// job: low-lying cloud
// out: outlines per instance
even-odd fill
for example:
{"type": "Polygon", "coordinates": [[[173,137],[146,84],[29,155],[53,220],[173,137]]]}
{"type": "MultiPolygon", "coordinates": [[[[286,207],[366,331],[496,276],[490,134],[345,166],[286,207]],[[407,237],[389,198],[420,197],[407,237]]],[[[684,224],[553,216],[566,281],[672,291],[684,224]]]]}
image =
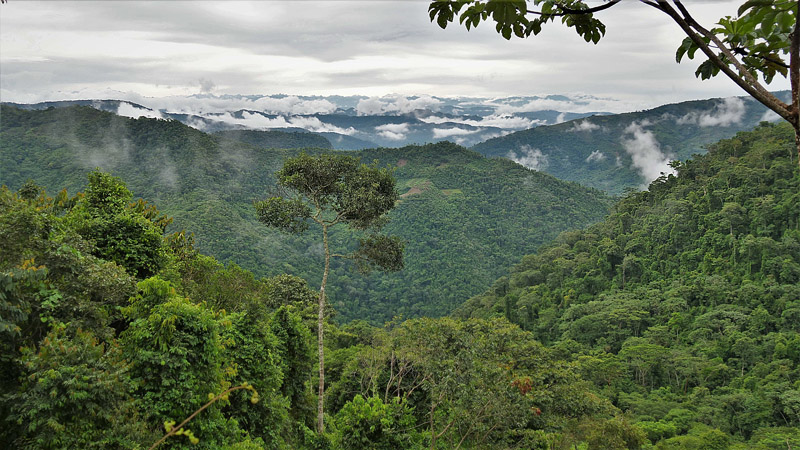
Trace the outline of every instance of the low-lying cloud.
{"type": "Polygon", "coordinates": [[[313,132],[330,132],[348,135],[356,134],[356,130],[352,127],[347,128],[347,129],[323,122],[316,117],[298,116],[278,116],[274,118],[268,117],[261,114],[246,111],[242,111],[241,117],[235,117],[231,113],[227,112],[221,115],[215,115],[206,117],[206,118],[231,124],[238,125],[253,129],[288,128],[301,128],[313,132]]]}
{"type": "Polygon", "coordinates": [[[644,187],[663,174],[675,174],[674,170],[669,165],[671,159],[670,155],[667,155],[662,152],[660,145],[651,131],[645,130],[645,126],[649,125],[647,121],[631,123],[624,131],[621,143],[626,152],[631,156],[632,162],[632,166],[645,180],[644,187]]]}
{"type": "Polygon", "coordinates": [[[140,108],[136,106],[126,102],[120,102],[116,114],[120,116],[130,117],[136,119],[140,117],[155,118],[163,118],[160,112],[144,108],[140,108]]]}
{"type": "Polygon", "coordinates": [[[575,123],[569,130],[574,132],[587,131],[592,131],[597,130],[601,128],[599,125],[595,124],[588,120],[583,120],[575,123]]]}
{"type": "Polygon", "coordinates": [[[738,97],[730,97],[724,99],[710,111],[706,112],[693,111],[675,120],[679,124],[691,124],[698,125],[702,127],[719,126],[730,126],[737,123],[741,123],[746,109],[744,101],[738,97]]]}
{"type": "Polygon", "coordinates": [[[356,112],[360,115],[404,114],[419,110],[437,110],[442,101],[431,96],[424,95],[417,97],[395,96],[373,97],[362,99],[356,104],[356,112]]]}
{"type": "Polygon", "coordinates": [[[775,112],[769,109],[767,109],[761,117],[760,116],[759,122],[764,121],[773,122],[781,120],[781,117],[775,112]]]}
{"type": "MultiPolygon", "coordinates": [[[[274,115],[295,115],[328,114],[336,111],[337,105],[325,98],[301,97],[292,95],[260,96],[251,96],[231,95],[219,96],[203,94],[204,95],[158,97],[128,96],[124,99],[158,110],[164,110],[169,112],[199,115],[223,111],[252,110],[274,115]]],[[[213,82],[206,80],[201,80],[204,88],[213,89],[213,82]]]]}
{"type": "Polygon", "coordinates": [[[477,120],[469,118],[451,117],[438,116],[434,115],[426,117],[419,117],[418,119],[423,122],[435,124],[452,123],[462,124],[477,127],[490,127],[506,129],[516,129],[518,130],[530,128],[547,123],[545,121],[530,119],[510,114],[493,114],[477,120]]]}
{"type": "Polygon", "coordinates": [[[378,131],[378,135],[386,139],[399,141],[406,139],[407,134],[409,130],[409,125],[405,123],[399,124],[386,124],[375,127],[375,130],[378,131]]]}
{"type": "Polygon", "coordinates": [[[548,157],[539,149],[525,145],[519,148],[519,153],[512,150],[505,156],[509,159],[530,169],[541,171],[548,165],[548,157]]]}
{"type": "Polygon", "coordinates": [[[496,106],[496,113],[501,114],[542,111],[547,110],[564,111],[576,113],[601,112],[611,112],[616,113],[636,110],[636,105],[615,99],[597,97],[584,94],[571,94],[570,96],[552,95],[530,98],[526,98],[524,102],[514,101],[510,99],[497,99],[491,102],[496,106]]]}
{"type": "Polygon", "coordinates": [[[481,131],[480,129],[472,130],[455,127],[451,128],[433,128],[433,138],[438,139],[445,138],[455,136],[463,136],[472,134],[477,133],[481,131]]]}
{"type": "Polygon", "coordinates": [[[604,154],[598,150],[594,150],[585,160],[588,164],[589,163],[597,161],[598,162],[603,160],[606,158],[605,154],[604,154]]]}

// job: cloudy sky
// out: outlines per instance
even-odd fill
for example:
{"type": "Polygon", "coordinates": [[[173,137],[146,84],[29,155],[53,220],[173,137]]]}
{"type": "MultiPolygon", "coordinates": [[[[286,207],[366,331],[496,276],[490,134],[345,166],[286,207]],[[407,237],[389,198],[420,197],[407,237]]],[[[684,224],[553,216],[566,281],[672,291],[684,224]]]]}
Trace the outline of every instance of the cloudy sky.
{"type": "MultiPolygon", "coordinates": [[[[694,78],[695,63],[675,64],[674,53],[682,39],[679,28],[658,11],[632,0],[627,1],[599,15],[608,25],[606,36],[598,45],[587,44],[570,29],[553,24],[535,39],[504,41],[488,23],[470,32],[454,25],[443,31],[427,18],[427,1],[268,1],[246,2],[216,1],[61,1],[39,2],[12,0],[0,6],[0,100],[22,102],[76,98],[120,98],[179,96],[201,93],[226,94],[360,95],[381,96],[386,94],[488,97],[553,94],[584,94],[616,100],[607,110],[616,112],[653,107],[667,102],[744,94],[725,78],[705,82],[694,78]]],[[[699,22],[709,25],[722,16],[735,14],[739,1],[687,1],[699,22]]],[[[770,87],[785,90],[789,84],[781,79],[770,87]]]]}

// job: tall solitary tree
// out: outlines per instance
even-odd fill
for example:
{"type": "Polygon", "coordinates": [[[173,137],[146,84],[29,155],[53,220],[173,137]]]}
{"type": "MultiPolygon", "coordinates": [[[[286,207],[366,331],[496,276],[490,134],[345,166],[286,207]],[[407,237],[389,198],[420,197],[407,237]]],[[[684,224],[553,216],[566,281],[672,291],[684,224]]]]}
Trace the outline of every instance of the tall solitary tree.
{"type": "MultiPolygon", "coordinates": [[[[707,28],[698,23],[681,0],[637,0],[642,4],[652,7],[664,13],[679,26],[686,36],[676,55],[677,63],[687,56],[692,60],[699,49],[707,59],[696,69],[696,76],[706,79],[723,73],[746,92],[792,125],[795,131],[797,150],[800,156],[800,12],[800,0],[747,0],[739,7],[736,18],[728,16],[720,19],[715,27],[707,28]],[[769,84],[777,74],[789,78],[791,85],[791,99],[787,104],[767,90],[759,79],[759,75],[765,84],[769,84]]],[[[622,0],[606,0],[591,7],[589,1],[577,0],[433,0],[429,6],[430,19],[443,28],[456,19],[469,30],[483,21],[491,20],[495,22],[497,31],[507,40],[514,36],[524,38],[541,33],[543,26],[558,19],[565,25],[572,28],[588,42],[597,43],[605,33],[605,26],[594,14],[618,5],[622,0]]]]}
{"type": "Polygon", "coordinates": [[[303,233],[312,223],[321,227],[324,253],[324,268],[318,302],[318,339],[319,373],[317,432],[322,434],[324,430],[324,366],[323,327],[326,298],[326,287],[332,256],[354,260],[359,270],[366,273],[375,268],[386,271],[402,270],[404,245],[399,238],[379,234],[380,229],[388,221],[386,215],[394,206],[398,196],[393,175],[389,169],[360,163],[358,159],[350,156],[327,154],[312,156],[303,153],[296,157],[288,158],[277,174],[278,185],[290,192],[285,195],[276,195],[255,204],[259,220],[268,226],[292,233],[303,233]],[[332,253],[329,247],[329,230],[340,223],[354,230],[365,232],[365,237],[359,239],[359,247],[348,254],[332,253]]]}

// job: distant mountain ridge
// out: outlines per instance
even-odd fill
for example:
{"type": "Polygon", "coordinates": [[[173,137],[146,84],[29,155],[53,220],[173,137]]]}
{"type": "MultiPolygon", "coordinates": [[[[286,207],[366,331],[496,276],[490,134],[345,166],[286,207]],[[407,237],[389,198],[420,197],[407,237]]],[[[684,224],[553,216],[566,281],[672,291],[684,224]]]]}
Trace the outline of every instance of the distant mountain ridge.
{"type": "MultiPolygon", "coordinates": [[[[733,97],[724,99],[699,100],[666,105],[644,111],[591,117],[519,131],[482,142],[470,148],[486,156],[510,158],[531,168],[549,173],[561,179],[573,181],[619,195],[627,188],[637,187],[643,188],[662,173],[671,173],[670,160],[687,160],[694,154],[705,154],[705,146],[744,130],[750,130],[761,121],[778,119],[765,107],[750,97],[733,97]]],[[[788,92],[783,92],[779,95],[788,96],[788,92]]]]}
{"type": "Polygon", "coordinates": [[[381,146],[392,147],[449,140],[468,147],[484,140],[526,128],[599,114],[608,113],[572,111],[573,108],[583,109],[589,106],[588,100],[556,96],[511,97],[506,99],[423,97],[388,97],[374,98],[362,96],[239,96],[229,95],[219,96],[197,95],[179,99],[103,100],[78,100],[50,101],[33,104],[8,104],[25,109],[42,109],[75,105],[88,106],[132,118],[144,117],[174,119],[205,132],[214,132],[232,130],[276,130],[293,132],[300,129],[327,136],[335,149],[350,150],[381,146]]]}
{"type": "Polygon", "coordinates": [[[687,160],[694,154],[702,154],[706,145],[753,127],[763,120],[778,120],[776,116],[750,97],[698,100],[660,106],[649,110],[617,114],[557,111],[554,106],[590,111],[590,107],[604,105],[599,99],[551,95],[542,97],[511,97],[502,99],[418,97],[373,98],[361,96],[342,97],[296,96],[196,96],[172,100],[190,102],[186,104],[167,103],[156,109],[137,103],[118,100],[85,100],[46,102],[32,105],[14,105],[24,109],[42,109],[79,104],[123,116],[173,119],[207,133],[242,131],[249,141],[263,148],[273,147],[292,148],[317,147],[341,150],[360,150],[377,147],[395,148],[410,144],[449,141],[469,147],[485,156],[507,158],[533,169],[617,195],[630,188],[642,189],[662,174],[671,173],[670,160],[687,160]],[[262,136],[257,144],[251,139],[256,135],[262,136]]]}

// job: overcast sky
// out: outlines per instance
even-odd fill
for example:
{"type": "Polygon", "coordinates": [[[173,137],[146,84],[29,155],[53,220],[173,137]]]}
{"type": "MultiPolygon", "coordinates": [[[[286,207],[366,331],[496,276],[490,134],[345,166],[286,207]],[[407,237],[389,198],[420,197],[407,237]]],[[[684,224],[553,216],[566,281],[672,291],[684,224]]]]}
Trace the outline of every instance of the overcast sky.
{"type": "MultiPolygon", "coordinates": [[[[38,2],[11,0],[0,6],[0,101],[30,102],[71,98],[119,98],[133,100],[138,96],[156,97],[202,93],[227,94],[357,95],[380,96],[385,94],[494,97],[552,94],[585,94],[618,100],[616,110],[641,109],[677,101],[744,94],[727,79],[700,81],[694,77],[695,62],[676,64],[673,56],[682,39],[678,27],[654,8],[629,0],[597,16],[607,23],[607,34],[598,45],[587,44],[571,30],[553,23],[534,39],[504,41],[487,22],[471,32],[453,24],[444,31],[428,20],[426,1],[268,1],[246,2],[212,1],[191,2],[173,1],[62,1],[38,2]]],[[[686,1],[698,21],[709,26],[722,16],[735,14],[739,1],[686,1]]],[[[772,84],[772,89],[789,89],[783,78],[772,84]]]]}

